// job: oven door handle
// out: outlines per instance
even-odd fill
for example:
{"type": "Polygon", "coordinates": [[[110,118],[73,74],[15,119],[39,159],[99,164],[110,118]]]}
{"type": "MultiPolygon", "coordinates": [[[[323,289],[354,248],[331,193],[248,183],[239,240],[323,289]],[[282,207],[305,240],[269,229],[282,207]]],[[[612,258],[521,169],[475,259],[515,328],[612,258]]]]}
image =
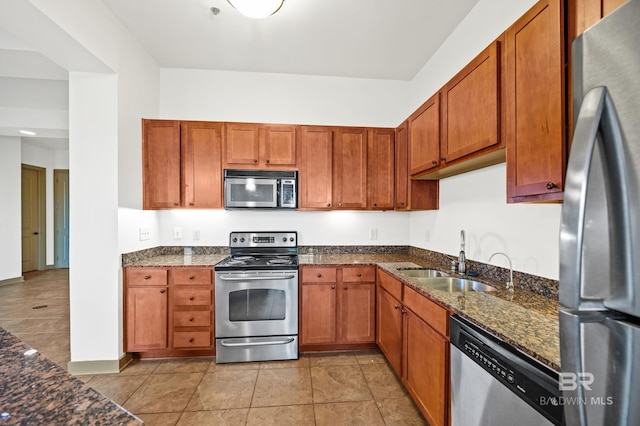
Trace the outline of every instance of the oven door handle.
{"type": "Polygon", "coordinates": [[[262,341],[250,342],[230,342],[222,340],[220,343],[223,347],[239,347],[256,346],[279,345],[288,344],[294,341],[294,338],[286,338],[279,340],[262,341]]]}
{"type": "Polygon", "coordinates": [[[232,275],[221,275],[216,278],[228,281],[245,281],[268,280],[285,280],[294,279],[296,275],[271,275],[267,276],[261,275],[253,275],[249,276],[239,277],[232,275]]]}

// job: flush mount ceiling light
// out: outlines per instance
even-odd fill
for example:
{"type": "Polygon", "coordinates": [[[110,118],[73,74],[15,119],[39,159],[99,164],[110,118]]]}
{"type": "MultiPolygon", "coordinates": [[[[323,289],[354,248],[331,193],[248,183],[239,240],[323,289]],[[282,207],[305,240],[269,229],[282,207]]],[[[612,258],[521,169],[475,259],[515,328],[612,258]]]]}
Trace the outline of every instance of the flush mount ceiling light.
{"type": "Polygon", "coordinates": [[[265,18],[277,12],[281,7],[284,1],[285,0],[227,0],[230,5],[232,6],[242,14],[250,18],[257,19],[265,18]]]}

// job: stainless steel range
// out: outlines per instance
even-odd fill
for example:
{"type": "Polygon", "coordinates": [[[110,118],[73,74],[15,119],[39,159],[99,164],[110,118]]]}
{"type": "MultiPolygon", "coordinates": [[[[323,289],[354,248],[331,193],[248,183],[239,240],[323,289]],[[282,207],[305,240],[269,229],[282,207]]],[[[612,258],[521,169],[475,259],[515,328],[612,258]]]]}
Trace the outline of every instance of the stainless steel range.
{"type": "Polygon", "coordinates": [[[215,266],[215,307],[216,363],[295,359],[298,357],[298,249],[296,232],[231,232],[230,237],[230,256],[215,266]]]}

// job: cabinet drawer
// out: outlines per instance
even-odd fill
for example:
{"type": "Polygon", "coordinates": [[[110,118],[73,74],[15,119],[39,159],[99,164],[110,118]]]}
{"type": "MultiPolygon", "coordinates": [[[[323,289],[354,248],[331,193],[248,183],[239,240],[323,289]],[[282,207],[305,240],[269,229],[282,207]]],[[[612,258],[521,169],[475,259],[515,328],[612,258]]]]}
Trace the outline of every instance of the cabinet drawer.
{"type": "Polygon", "coordinates": [[[125,276],[127,285],[130,286],[138,286],[167,285],[167,280],[168,270],[159,268],[126,268],[125,276]]]}
{"type": "Polygon", "coordinates": [[[174,312],[174,327],[207,327],[211,326],[211,318],[212,316],[211,311],[182,311],[174,312]]]}
{"type": "Polygon", "coordinates": [[[336,268],[326,267],[313,267],[309,268],[302,268],[302,282],[336,282],[337,271],[336,268]]]}
{"type": "Polygon", "coordinates": [[[375,282],[375,267],[366,266],[368,267],[342,267],[343,277],[343,282],[375,282]]]}
{"type": "Polygon", "coordinates": [[[173,332],[173,348],[184,348],[207,347],[211,346],[211,331],[200,331],[196,332],[173,332]]]}
{"type": "Polygon", "coordinates": [[[389,274],[379,269],[378,276],[378,284],[394,297],[398,300],[402,300],[402,290],[403,284],[398,280],[394,278],[389,274]]]}
{"type": "Polygon", "coordinates": [[[173,283],[178,284],[211,284],[212,282],[211,275],[212,277],[211,269],[207,268],[175,268],[171,270],[173,280],[173,283]]]}
{"type": "Polygon", "coordinates": [[[211,290],[187,289],[178,289],[173,292],[174,302],[177,305],[185,305],[189,306],[202,305],[211,305],[212,299],[211,294],[211,290]]]}
{"type": "Polygon", "coordinates": [[[434,329],[447,338],[449,334],[448,323],[448,311],[434,302],[405,285],[403,301],[405,307],[412,311],[419,317],[430,325],[434,329]]]}

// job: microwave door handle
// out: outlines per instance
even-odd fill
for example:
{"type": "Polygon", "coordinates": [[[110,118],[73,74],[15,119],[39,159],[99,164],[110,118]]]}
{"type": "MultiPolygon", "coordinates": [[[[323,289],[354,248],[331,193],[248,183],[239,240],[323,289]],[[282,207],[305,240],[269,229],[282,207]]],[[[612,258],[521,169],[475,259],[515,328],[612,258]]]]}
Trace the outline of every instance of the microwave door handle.
{"type": "Polygon", "coordinates": [[[221,275],[217,278],[228,281],[244,281],[267,280],[285,280],[294,279],[296,275],[256,275],[240,277],[232,275],[221,275]]]}

